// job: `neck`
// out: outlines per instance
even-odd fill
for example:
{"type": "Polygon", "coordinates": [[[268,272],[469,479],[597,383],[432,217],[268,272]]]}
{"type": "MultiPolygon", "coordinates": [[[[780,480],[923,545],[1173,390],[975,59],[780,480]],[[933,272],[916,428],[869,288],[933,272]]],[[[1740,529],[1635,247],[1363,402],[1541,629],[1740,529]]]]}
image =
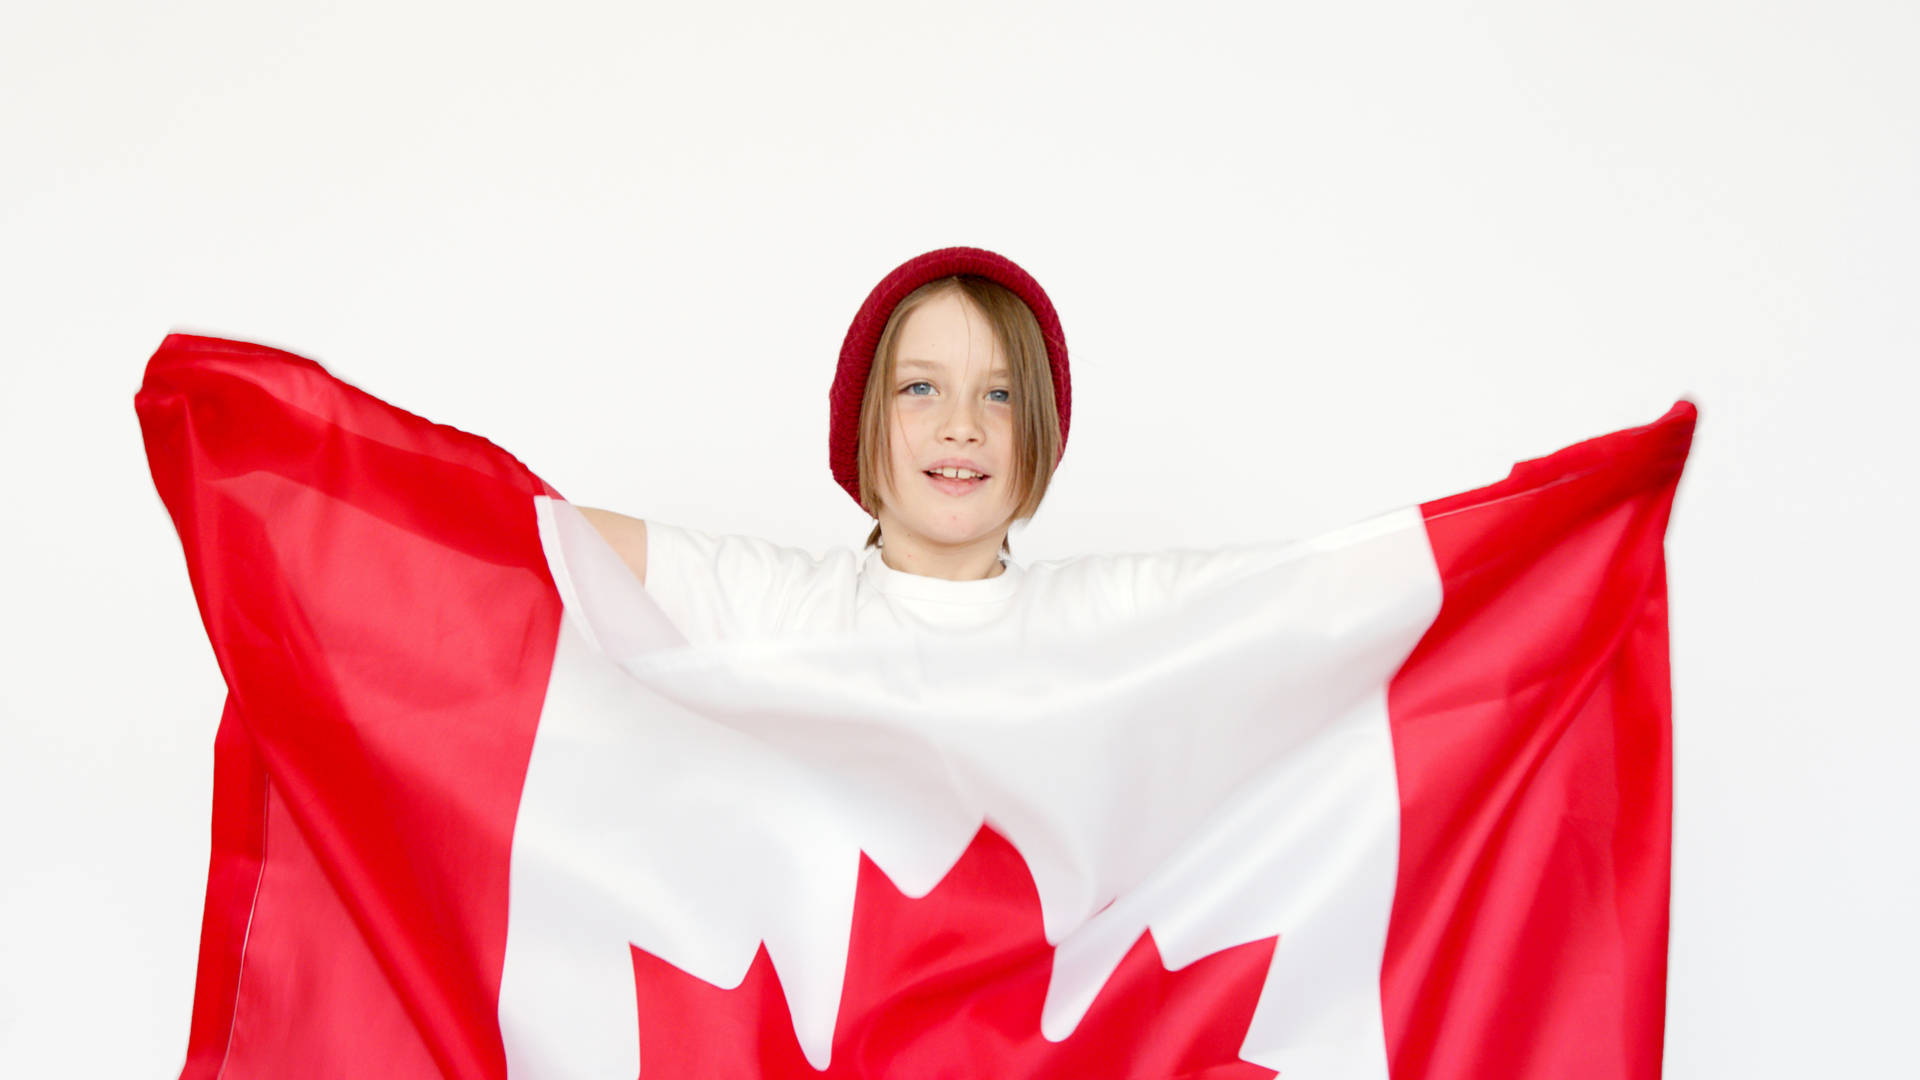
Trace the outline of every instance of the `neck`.
{"type": "Polygon", "coordinates": [[[883,542],[880,548],[882,560],[889,569],[918,575],[959,581],[978,580],[999,576],[1005,569],[1000,560],[999,546],[1005,534],[991,536],[970,544],[950,545],[931,542],[897,527],[888,528],[883,525],[883,542]]]}

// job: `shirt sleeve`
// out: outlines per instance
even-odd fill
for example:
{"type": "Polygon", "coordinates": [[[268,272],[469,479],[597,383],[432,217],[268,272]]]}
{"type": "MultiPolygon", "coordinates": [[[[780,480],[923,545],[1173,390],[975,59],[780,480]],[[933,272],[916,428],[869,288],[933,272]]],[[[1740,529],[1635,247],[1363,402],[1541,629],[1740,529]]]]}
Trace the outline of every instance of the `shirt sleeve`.
{"type": "Polygon", "coordinates": [[[778,634],[787,611],[820,568],[820,561],[802,549],[784,547],[756,537],[714,534],[648,519],[645,589],[690,643],[699,644],[735,638],[778,634]]]}

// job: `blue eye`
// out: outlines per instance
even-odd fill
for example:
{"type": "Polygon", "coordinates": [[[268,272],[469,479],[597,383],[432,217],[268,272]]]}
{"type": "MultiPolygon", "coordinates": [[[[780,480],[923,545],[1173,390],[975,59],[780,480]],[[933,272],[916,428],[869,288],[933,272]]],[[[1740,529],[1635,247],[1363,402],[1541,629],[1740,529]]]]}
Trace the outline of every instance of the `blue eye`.
{"type": "MultiPolygon", "coordinates": [[[[924,381],[916,381],[902,386],[901,393],[911,396],[929,396],[933,388],[931,383],[924,381]],[[913,392],[920,387],[925,387],[930,392],[925,394],[913,392]]],[[[996,403],[1009,403],[1011,399],[1011,391],[1004,388],[997,388],[988,392],[992,395],[1003,395],[996,398],[989,398],[996,403]]]]}

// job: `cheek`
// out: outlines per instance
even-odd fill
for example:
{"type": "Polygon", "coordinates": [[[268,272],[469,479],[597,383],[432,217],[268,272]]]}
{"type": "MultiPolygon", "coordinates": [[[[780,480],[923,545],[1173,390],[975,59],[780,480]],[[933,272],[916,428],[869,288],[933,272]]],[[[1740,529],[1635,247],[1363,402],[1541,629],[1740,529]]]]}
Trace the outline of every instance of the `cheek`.
{"type": "Polygon", "coordinates": [[[911,465],[918,459],[913,449],[914,444],[913,417],[902,414],[909,410],[895,409],[890,419],[890,446],[891,470],[896,477],[902,477],[915,472],[911,465]]]}
{"type": "Polygon", "coordinates": [[[900,415],[899,410],[895,410],[889,418],[890,448],[893,452],[894,461],[897,467],[902,452],[908,448],[909,442],[906,419],[900,415]]]}
{"type": "Polygon", "coordinates": [[[1015,455],[1015,427],[1011,408],[996,409],[997,415],[992,417],[990,434],[994,445],[998,448],[997,456],[1001,458],[1003,465],[1010,464],[1015,455]]]}
{"type": "Polygon", "coordinates": [[[896,448],[910,449],[923,443],[924,430],[930,419],[924,414],[926,410],[903,406],[895,408],[891,416],[891,444],[896,448]]]}

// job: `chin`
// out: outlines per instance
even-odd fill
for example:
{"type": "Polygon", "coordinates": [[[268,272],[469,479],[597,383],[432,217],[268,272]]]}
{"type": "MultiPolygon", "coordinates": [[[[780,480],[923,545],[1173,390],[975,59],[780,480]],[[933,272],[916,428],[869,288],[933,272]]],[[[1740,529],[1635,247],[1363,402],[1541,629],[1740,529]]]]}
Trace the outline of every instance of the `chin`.
{"type": "Polygon", "coordinates": [[[973,528],[948,526],[940,528],[928,528],[917,530],[920,535],[930,542],[946,546],[960,546],[978,542],[992,534],[992,530],[985,527],[973,528]]]}
{"type": "Polygon", "coordinates": [[[1000,522],[984,519],[977,521],[928,521],[924,520],[920,523],[909,523],[908,527],[930,542],[948,546],[961,546],[996,537],[1004,526],[1000,522]]]}
{"type": "Polygon", "coordinates": [[[998,539],[1012,523],[1012,508],[1007,506],[966,507],[962,513],[955,514],[956,507],[938,502],[910,499],[905,507],[895,503],[894,519],[900,527],[928,543],[944,547],[960,547],[992,539],[998,549],[998,539]]]}

